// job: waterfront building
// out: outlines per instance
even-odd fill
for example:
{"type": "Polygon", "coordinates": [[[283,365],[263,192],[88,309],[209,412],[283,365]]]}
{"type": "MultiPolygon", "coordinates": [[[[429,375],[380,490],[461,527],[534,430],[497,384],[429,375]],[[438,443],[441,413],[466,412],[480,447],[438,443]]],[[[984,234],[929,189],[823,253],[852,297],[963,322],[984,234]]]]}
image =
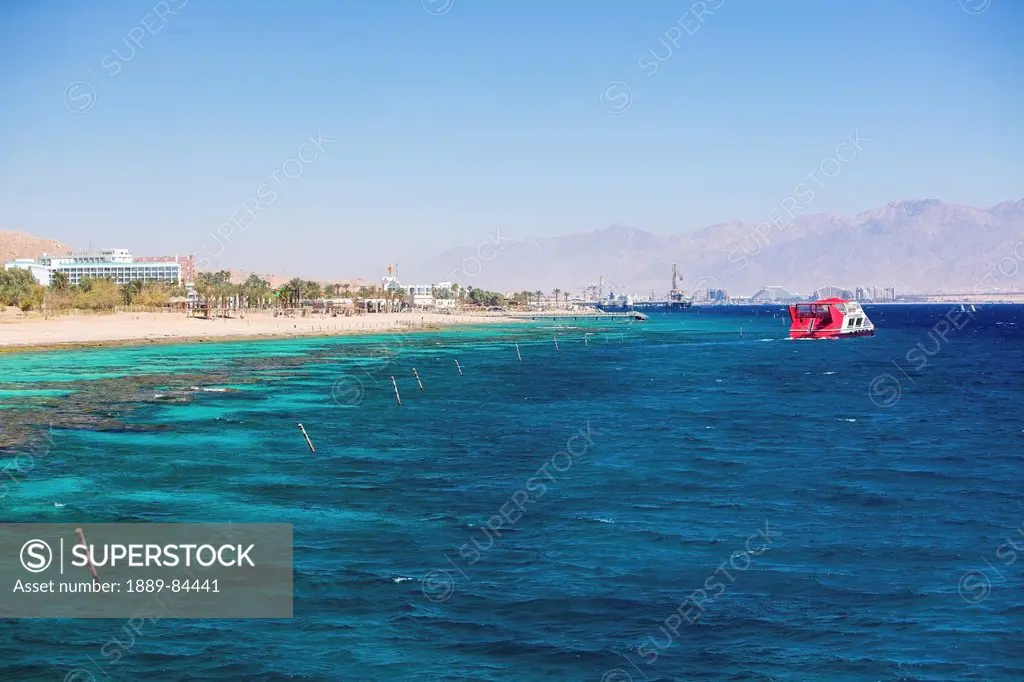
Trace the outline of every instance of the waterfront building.
{"type": "Polygon", "coordinates": [[[829,298],[854,299],[855,295],[854,292],[835,286],[830,285],[821,288],[815,291],[811,296],[811,300],[821,300],[829,298]]]}
{"type": "Polygon", "coordinates": [[[16,260],[5,263],[5,270],[10,270],[15,268],[29,270],[38,282],[44,286],[48,286],[50,281],[50,274],[49,269],[33,259],[14,259],[16,260]]]}
{"type": "Polygon", "coordinates": [[[410,285],[402,287],[406,292],[406,303],[412,308],[433,308],[435,302],[432,285],[410,285]]]}
{"type": "Polygon", "coordinates": [[[730,300],[728,293],[724,290],[716,288],[709,288],[694,290],[692,298],[694,303],[705,304],[711,304],[728,303],[730,300]]]}
{"type": "Polygon", "coordinates": [[[762,289],[755,293],[750,299],[754,302],[760,303],[773,302],[780,302],[792,300],[797,297],[780,286],[770,285],[765,285],[762,289]]]}
{"type": "Polygon", "coordinates": [[[78,252],[65,256],[50,256],[44,253],[38,260],[18,259],[5,264],[5,269],[20,268],[30,270],[39,282],[49,287],[54,273],[65,273],[71,285],[77,285],[84,279],[110,279],[121,285],[136,280],[144,282],[157,282],[180,286],[185,284],[182,264],[178,257],[156,260],[149,258],[136,260],[126,249],[108,249],[92,252],[78,252]]]}

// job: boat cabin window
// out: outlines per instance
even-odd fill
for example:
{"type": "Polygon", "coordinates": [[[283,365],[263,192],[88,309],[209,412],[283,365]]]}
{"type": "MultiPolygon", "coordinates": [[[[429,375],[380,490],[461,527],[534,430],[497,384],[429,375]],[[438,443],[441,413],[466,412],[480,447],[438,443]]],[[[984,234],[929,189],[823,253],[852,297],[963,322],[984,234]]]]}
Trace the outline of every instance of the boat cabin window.
{"type": "Polygon", "coordinates": [[[798,304],[796,307],[797,318],[809,318],[826,319],[830,317],[828,306],[815,304],[798,304]]]}

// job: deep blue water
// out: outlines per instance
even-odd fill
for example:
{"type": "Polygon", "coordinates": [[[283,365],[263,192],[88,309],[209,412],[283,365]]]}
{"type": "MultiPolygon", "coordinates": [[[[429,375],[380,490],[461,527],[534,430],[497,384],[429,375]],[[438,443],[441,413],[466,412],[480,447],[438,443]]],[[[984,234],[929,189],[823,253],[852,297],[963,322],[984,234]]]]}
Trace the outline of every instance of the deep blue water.
{"type": "Polygon", "coordinates": [[[985,306],[969,317],[946,305],[867,307],[880,334],[848,341],[788,341],[781,308],[707,309],[603,327],[534,326],[376,337],[109,349],[0,357],[0,461],[8,470],[0,520],[18,522],[206,521],[294,523],[295,619],[270,621],[159,621],[130,640],[123,620],[0,620],[0,680],[605,680],[745,680],[828,681],[1024,679],[1024,415],[1024,306],[985,306]],[[188,403],[156,401],[154,396],[194,385],[236,387],[239,391],[187,393],[188,403]],[[313,459],[294,424],[304,422],[318,450],[313,459]],[[396,406],[389,376],[397,378],[404,405],[396,406]],[[412,367],[423,377],[425,392],[417,390],[412,367]]]}

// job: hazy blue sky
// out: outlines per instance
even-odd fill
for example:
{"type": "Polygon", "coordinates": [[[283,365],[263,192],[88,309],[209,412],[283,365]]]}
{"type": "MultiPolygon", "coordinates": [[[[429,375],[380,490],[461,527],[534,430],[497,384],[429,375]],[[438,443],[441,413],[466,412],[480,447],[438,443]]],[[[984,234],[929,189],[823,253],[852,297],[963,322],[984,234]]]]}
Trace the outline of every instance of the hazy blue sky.
{"type": "Polygon", "coordinates": [[[572,0],[313,0],[61,2],[9,0],[0,4],[0,50],[4,101],[0,114],[0,228],[26,231],[81,246],[126,247],[141,255],[223,251],[218,265],[318,276],[379,275],[383,264],[426,258],[455,245],[477,243],[500,225],[506,237],[547,236],[598,229],[617,221],[654,232],[682,232],[730,219],[761,220],[856,129],[871,142],[817,193],[812,210],[854,213],[895,199],[928,197],[982,206],[1024,195],[1024,2],[991,0],[706,0],[713,13],[697,20],[691,2],[572,0]],[[256,193],[255,221],[244,212],[223,250],[210,236],[256,193]],[[628,101],[619,79],[634,91],[628,110],[608,113],[628,101]],[[319,133],[333,141],[299,148],[319,133]],[[284,162],[300,153],[309,163],[284,162]]]}

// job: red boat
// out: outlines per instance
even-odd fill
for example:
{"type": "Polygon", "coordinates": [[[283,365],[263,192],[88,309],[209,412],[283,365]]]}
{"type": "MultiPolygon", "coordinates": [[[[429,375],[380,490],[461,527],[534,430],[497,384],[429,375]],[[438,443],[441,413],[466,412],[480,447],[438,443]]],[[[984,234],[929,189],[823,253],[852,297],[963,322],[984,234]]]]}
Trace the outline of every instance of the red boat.
{"type": "Polygon", "coordinates": [[[819,301],[790,305],[789,310],[791,320],[790,337],[795,339],[840,338],[875,335],[875,327],[864,312],[859,303],[839,298],[828,298],[819,301]]]}

